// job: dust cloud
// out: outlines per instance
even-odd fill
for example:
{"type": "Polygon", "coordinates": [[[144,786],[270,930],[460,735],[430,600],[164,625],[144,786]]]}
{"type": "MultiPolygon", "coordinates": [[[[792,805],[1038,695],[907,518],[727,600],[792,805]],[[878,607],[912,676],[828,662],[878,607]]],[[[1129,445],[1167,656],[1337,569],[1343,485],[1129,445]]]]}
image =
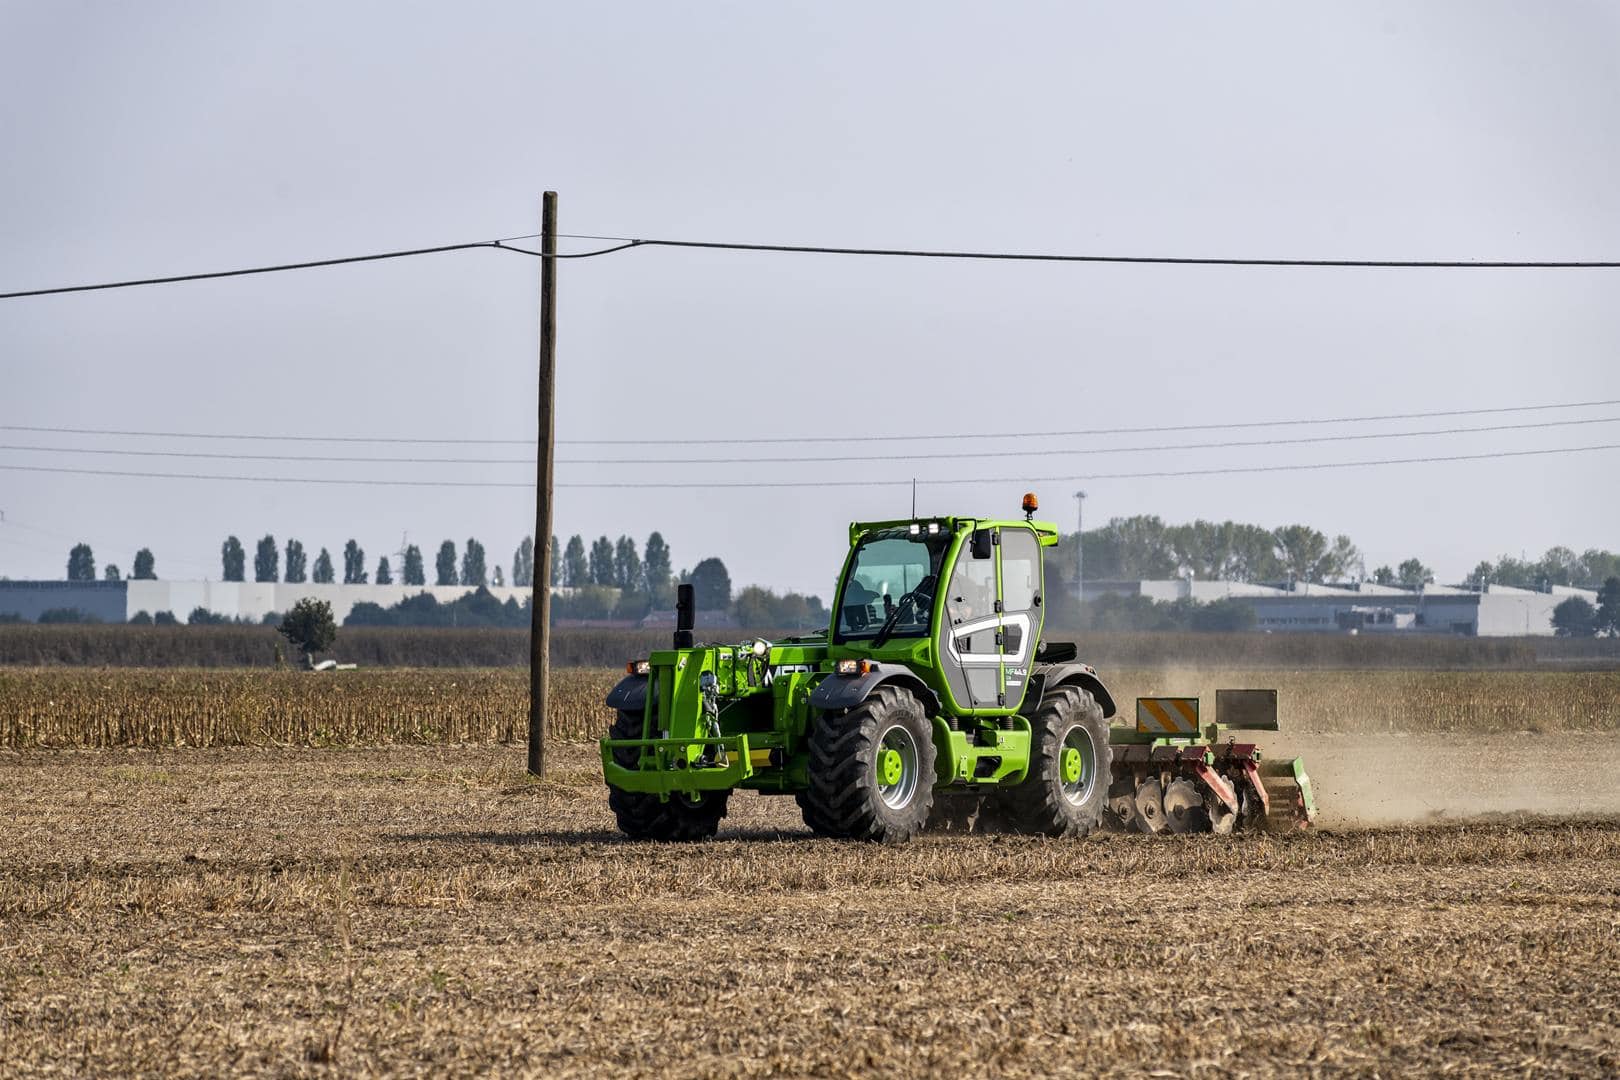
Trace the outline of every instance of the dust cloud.
{"type": "Polygon", "coordinates": [[[1525,734],[1268,734],[1257,739],[1268,758],[1302,756],[1313,785],[1323,827],[1429,822],[1499,814],[1620,815],[1620,742],[1600,734],[1525,734]]]}

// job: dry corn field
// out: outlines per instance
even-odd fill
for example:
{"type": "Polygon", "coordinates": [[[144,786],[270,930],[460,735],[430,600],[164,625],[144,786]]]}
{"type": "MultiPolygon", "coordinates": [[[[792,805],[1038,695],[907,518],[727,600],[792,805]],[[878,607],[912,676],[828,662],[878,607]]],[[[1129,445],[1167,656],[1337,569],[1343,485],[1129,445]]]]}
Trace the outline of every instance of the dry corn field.
{"type": "MultiPolygon", "coordinates": [[[[1620,824],[1613,819],[1511,819],[1276,836],[1092,837],[1076,841],[945,834],[895,850],[810,839],[788,799],[740,795],[716,842],[683,846],[618,841],[589,750],[559,746],[547,781],[526,780],[517,747],[33,751],[0,753],[0,1075],[344,1075],[676,1076],[1399,1075],[1431,1073],[1613,1076],[1620,1067],[1620,824]]],[[[1573,737],[1486,736],[1468,769],[1549,770],[1578,747],[1573,737]]],[[[1620,756],[1602,745],[1581,760],[1586,774],[1614,777],[1620,756]]],[[[1419,753],[1446,746],[1442,737],[1412,736],[1419,753]]]]}
{"type": "MultiPolygon", "coordinates": [[[[383,743],[501,743],[524,739],[527,719],[527,672],[515,669],[382,669],[317,674],[256,669],[0,668],[0,748],[156,747],[373,745],[383,743]]],[[[1286,732],[1500,732],[1611,731],[1620,729],[1620,671],[1585,672],[1188,670],[1103,672],[1126,714],[1136,694],[1197,693],[1209,704],[1217,687],[1278,687],[1286,732]]],[[[612,670],[564,668],[553,671],[550,731],[560,739],[600,736],[608,719],[600,702],[621,673],[612,670]]]]}
{"type": "Polygon", "coordinates": [[[341,673],[0,669],[0,1075],[858,1076],[871,1075],[1400,1075],[1439,1072],[1613,1076],[1620,1067],[1620,754],[1615,673],[1124,671],[1111,679],[1119,695],[1278,685],[1285,727],[1268,748],[1306,754],[1324,812],[1317,831],[1282,835],[1145,837],[1099,834],[1073,842],[950,833],[891,850],[810,838],[791,799],[739,794],[717,841],[687,846],[623,842],[614,830],[591,746],[613,671],[556,671],[551,773],[538,783],[522,774],[523,672],[384,670],[341,673]]]}

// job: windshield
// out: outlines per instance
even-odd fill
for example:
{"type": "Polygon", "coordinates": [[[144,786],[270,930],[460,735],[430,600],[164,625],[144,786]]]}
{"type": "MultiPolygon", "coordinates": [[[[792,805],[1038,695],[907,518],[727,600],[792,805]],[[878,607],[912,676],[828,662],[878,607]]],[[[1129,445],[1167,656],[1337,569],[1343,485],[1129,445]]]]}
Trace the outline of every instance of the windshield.
{"type": "Polygon", "coordinates": [[[938,571],[950,540],[949,534],[913,534],[905,527],[868,532],[856,552],[841,596],[836,627],[838,640],[873,639],[892,617],[893,623],[886,637],[916,637],[929,631],[938,571]]]}

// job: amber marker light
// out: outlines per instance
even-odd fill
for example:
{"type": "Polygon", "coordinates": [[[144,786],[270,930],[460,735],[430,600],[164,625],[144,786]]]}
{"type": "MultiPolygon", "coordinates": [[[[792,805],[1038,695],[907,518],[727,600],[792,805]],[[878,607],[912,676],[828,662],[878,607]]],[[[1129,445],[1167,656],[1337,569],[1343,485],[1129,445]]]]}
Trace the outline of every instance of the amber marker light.
{"type": "Polygon", "coordinates": [[[1026,515],[1031,515],[1038,510],[1038,500],[1036,494],[1032,492],[1028,492],[1024,494],[1022,501],[1022,508],[1026,515]]]}

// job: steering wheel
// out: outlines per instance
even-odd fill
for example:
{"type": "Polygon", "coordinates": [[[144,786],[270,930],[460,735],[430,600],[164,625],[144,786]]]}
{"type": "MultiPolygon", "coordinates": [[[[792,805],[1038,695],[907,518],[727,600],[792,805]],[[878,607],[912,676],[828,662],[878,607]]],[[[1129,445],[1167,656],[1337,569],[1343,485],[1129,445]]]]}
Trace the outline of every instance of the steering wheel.
{"type": "Polygon", "coordinates": [[[934,590],[937,584],[935,575],[928,575],[920,581],[918,585],[902,597],[897,606],[897,610],[909,605],[911,609],[913,620],[919,613],[920,608],[925,600],[931,604],[934,590]]]}

